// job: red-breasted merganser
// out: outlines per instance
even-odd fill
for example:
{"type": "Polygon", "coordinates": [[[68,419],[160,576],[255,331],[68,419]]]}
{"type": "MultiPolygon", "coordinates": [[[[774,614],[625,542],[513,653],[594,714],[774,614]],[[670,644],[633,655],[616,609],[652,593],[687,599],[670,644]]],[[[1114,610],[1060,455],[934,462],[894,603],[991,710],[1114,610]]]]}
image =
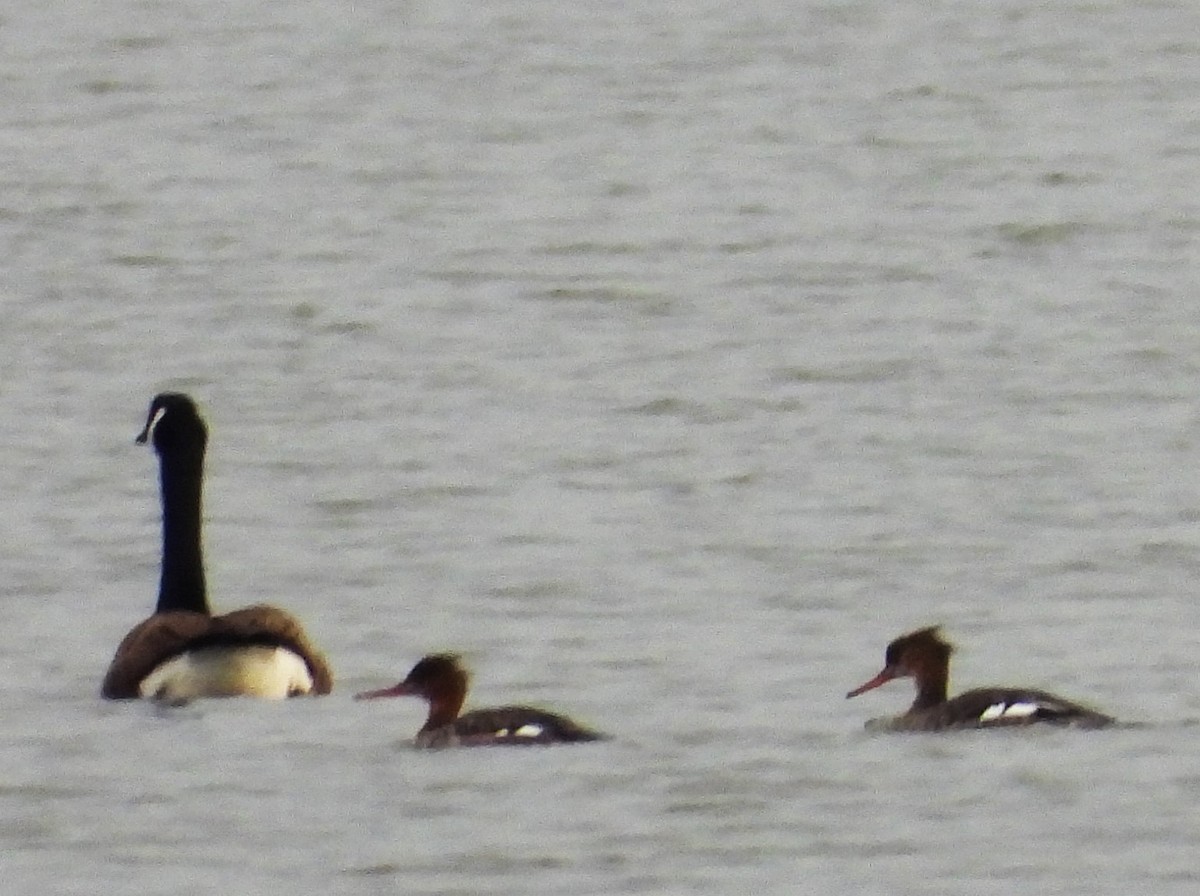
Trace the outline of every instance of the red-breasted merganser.
{"type": "Polygon", "coordinates": [[[867,721],[868,730],[900,731],[928,731],[1021,726],[1037,723],[1048,723],[1089,728],[1103,727],[1115,721],[1112,717],[1040,690],[1005,687],[972,689],[952,698],[947,698],[949,663],[954,647],[941,638],[939,626],[933,626],[909,633],[895,639],[887,646],[884,669],[873,678],[848,693],[849,699],[897,678],[913,677],[918,694],[911,707],[901,715],[867,721]]]}
{"type": "Polygon", "coordinates": [[[113,699],[148,697],[177,702],[204,697],[251,696],[271,698],[330,693],[333,673],[320,651],[309,641],[300,622],[285,610],[261,604],[214,617],[207,600],[201,536],[203,467],[208,430],[191,397],[180,393],[161,393],[152,400],[145,426],[136,440],[139,444],[151,443],[159,456],[162,511],[162,559],[159,593],[154,613],[132,629],[119,644],[100,689],[103,697],[113,699]]]}
{"type": "Polygon", "coordinates": [[[513,705],[477,710],[459,715],[468,690],[469,674],[458,656],[451,654],[435,654],[424,657],[414,666],[403,681],[389,688],[358,693],[354,699],[371,699],[384,697],[415,696],[425,699],[430,704],[427,720],[416,736],[415,745],[421,748],[488,745],[532,745],[603,740],[605,736],[588,729],[563,716],[526,706],[513,705]]]}

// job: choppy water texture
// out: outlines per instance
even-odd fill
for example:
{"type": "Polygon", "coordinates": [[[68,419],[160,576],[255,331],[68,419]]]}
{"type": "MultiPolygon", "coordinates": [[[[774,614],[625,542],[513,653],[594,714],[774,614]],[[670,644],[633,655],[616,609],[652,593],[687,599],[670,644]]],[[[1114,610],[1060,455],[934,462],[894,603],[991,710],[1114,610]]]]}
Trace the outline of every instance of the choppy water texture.
{"type": "Polygon", "coordinates": [[[1193,894],[1197,887],[1200,683],[1197,667],[1198,494],[1200,15],[1194,3],[619,2],[117,2],[8,5],[0,16],[0,304],[1,637],[0,872],[5,893],[650,894],[1193,894]],[[279,706],[227,700],[174,709],[101,703],[96,690],[116,642],[153,604],[159,539],[154,457],[132,443],[152,393],[170,386],[195,393],[212,425],[207,501],[210,583],[217,608],[270,599],[299,612],[336,663],[337,694],[279,706]],[[939,620],[959,643],[956,682],[1037,684],[1148,725],[1106,732],[869,737],[861,723],[907,704],[903,682],[847,703],[844,692],[878,670],[889,637],[939,620]],[[575,749],[418,754],[403,748],[422,717],[415,702],[352,703],[353,690],[389,683],[429,649],[460,649],[477,671],[474,702],[541,701],[615,734],[613,742],[575,749]]]}

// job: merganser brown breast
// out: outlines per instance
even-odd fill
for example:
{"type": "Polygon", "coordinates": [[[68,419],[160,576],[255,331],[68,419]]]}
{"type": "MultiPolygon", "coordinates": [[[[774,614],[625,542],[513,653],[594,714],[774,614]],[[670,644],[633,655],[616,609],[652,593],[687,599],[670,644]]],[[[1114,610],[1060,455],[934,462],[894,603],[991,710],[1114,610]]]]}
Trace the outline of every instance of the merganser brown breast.
{"type": "Polygon", "coordinates": [[[911,677],[915,681],[917,696],[911,707],[904,713],[894,717],[869,720],[865,726],[870,730],[903,731],[929,731],[1010,727],[1044,723],[1094,728],[1113,724],[1113,718],[1083,705],[1040,690],[1015,687],[992,687],[973,689],[952,698],[948,697],[949,663],[954,647],[941,637],[940,627],[932,626],[897,637],[887,646],[884,668],[874,677],[847,694],[851,698],[898,678],[911,677]]]}

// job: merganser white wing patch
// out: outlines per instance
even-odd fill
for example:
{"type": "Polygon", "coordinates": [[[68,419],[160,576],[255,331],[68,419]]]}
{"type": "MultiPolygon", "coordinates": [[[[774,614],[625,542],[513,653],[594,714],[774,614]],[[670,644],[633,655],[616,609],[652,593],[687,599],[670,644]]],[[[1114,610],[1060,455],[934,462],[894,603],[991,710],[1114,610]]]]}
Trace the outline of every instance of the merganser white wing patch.
{"type": "Polygon", "coordinates": [[[1035,714],[1039,708],[1037,703],[1029,702],[1020,702],[1010,703],[1000,702],[987,707],[979,716],[979,722],[988,722],[1003,719],[1010,719],[1027,718],[1035,714]]]}

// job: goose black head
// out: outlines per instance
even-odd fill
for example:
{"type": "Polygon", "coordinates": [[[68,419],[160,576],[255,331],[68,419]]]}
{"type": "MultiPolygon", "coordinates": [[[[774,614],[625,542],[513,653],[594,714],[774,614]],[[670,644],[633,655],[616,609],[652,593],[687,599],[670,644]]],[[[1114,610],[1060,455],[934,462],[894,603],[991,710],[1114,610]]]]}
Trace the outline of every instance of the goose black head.
{"type": "Polygon", "coordinates": [[[151,443],[159,454],[170,454],[181,449],[204,450],[207,440],[207,428],[193,400],[186,393],[164,392],[155,396],[151,403],[144,428],[134,441],[139,444],[151,443]]]}

